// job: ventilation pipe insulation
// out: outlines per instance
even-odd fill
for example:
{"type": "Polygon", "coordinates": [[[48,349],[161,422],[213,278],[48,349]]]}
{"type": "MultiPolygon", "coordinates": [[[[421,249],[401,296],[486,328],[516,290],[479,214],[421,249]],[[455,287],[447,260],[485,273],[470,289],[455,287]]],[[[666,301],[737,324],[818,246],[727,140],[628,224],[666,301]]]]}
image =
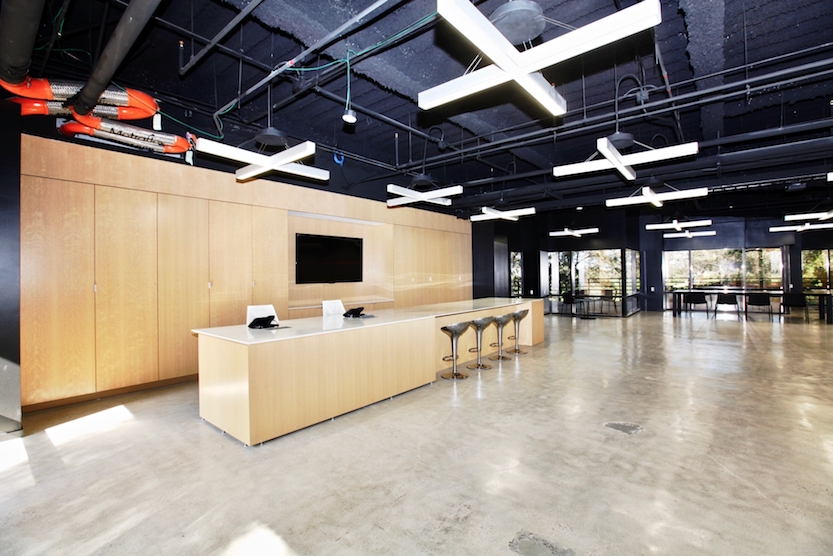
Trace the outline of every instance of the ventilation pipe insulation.
{"type": "Polygon", "coordinates": [[[0,80],[15,85],[22,83],[27,77],[38,29],[43,11],[45,0],[3,0],[0,10],[0,80]]]}
{"type": "Polygon", "coordinates": [[[67,101],[68,105],[72,106],[75,112],[83,116],[88,114],[96,105],[100,96],[104,92],[113,76],[162,0],[132,0],[126,9],[86,84],[78,93],[67,101]]]}

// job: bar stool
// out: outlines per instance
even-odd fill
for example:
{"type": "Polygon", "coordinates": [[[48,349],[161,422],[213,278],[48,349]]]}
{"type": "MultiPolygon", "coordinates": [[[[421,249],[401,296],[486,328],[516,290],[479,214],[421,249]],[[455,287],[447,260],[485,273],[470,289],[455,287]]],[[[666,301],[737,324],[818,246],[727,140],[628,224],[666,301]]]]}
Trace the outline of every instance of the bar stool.
{"type": "Polygon", "coordinates": [[[499,348],[497,356],[491,356],[490,359],[495,361],[500,360],[511,360],[511,358],[504,355],[502,350],[503,344],[503,328],[513,317],[513,313],[506,314],[494,317],[494,321],[497,327],[498,342],[491,344],[491,346],[499,348]]]}
{"type": "Polygon", "coordinates": [[[464,373],[458,373],[457,368],[458,338],[470,327],[470,321],[456,323],[441,327],[442,331],[450,336],[452,345],[452,355],[443,357],[443,361],[447,361],[451,360],[453,362],[452,371],[444,373],[440,376],[445,379],[464,379],[468,378],[468,374],[464,373]]]}
{"type": "Polygon", "coordinates": [[[520,349],[518,342],[519,335],[520,321],[528,315],[528,309],[523,309],[525,310],[518,311],[512,314],[512,319],[514,322],[515,333],[514,336],[510,336],[509,339],[515,339],[515,347],[511,350],[509,350],[509,353],[522,354],[526,354],[527,352],[520,349]]]}
{"type": "Polygon", "coordinates": [[[490,369],[491,365],[482,363],[482,336],[484,329],[488,327],[494,321],[494,317],[490,316],[474,319],[469,325],[476,330],[477,347],[469,349],[469,352],[477,352],[477,362],[468,366],[469,369],[490,369]]]}

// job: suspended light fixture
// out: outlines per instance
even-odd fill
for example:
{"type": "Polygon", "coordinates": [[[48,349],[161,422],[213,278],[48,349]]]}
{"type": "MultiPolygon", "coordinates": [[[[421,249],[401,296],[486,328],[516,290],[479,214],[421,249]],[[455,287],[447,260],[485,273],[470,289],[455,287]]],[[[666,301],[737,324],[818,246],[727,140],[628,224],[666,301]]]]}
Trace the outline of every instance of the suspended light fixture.
{"type": "Polygon", "coordinates": [[[595,228],[575,229],[565,228],[561,231],[553,231],[549,232],[549,236],[554,237],[563,237],[568,236],[577,237],[581,237],[584,235],[599,233],[599,227],[593,227],[595,228]]]}
{"type": "Polygon", "coordinates": [[[416,202],[426,202],[446,206],[451,205],[452,201],[444,196],[457,195],[462,194],[463,190],[463,185],[458,185],[424,192],[420,192],[413,189],[406,188],[393,184],[387,184],[387,191],[401,196],[398,198],[387,200],[387,207],[393,207],[416,202]]]}
{"type": "Polygon", "coordinates": [[[603,155],[605,159],[589,160],[584,162],[554,167],[553,172],[553,177],[560,177],[616,169],[625,179],[632,181],[636,179],[636,174],[632,166],[652,163],[697,154],[699,150],[699,144],[695,142],[649,150],[623,155],[617,149],[612,140],[616,140],[615,134],[610,137],[602,137],[597,139],[597,151],[603,155]]]}
{"type": "Polygon", "coordinates": [[[650,231],[653,230],[658,230],[673,229],[680,232],[685,228],[708,226],[712,225],[712,220],[710,219],[693,221],[687,221],[681,222],[675,219],[672,222],[655,224],[646,224],[645,229],[650,231]]]}
{"type": "Polygon", "coordinates": [[[817,224],[806,223],[801,225],[775,226],[769,228],[769,232],[800,232],[817,230],[828,229],[833,229],[833,223],[817,224]]]}
{"type": "Polygon", "coordinates": [[[710,236],[715,236],[717,232],[713,230],[701,231],[697,231],[693,232],[689,230],[684,230],[686,231],[680,232],[667,233],[663,234],[663,238],[688,238],[710,236]]]}
{"type": "Polygon", "coordinates": [[[347,86],[346,95],[345,110],[342,116],[342,119],[346,124],[353,125],[357,122],[357,115],[355,111],[350,108],[351,94],[351,73],[349,55],[350,57],[350,51],[348,50],[346,59],[347,75],[347,86]]]}
{"type": "Polygon", "coordinates": [[[198,138],[195,147],[196,151],[248,164],[249,165],[236,171],[236,177],[238,181],[244,181],[271,171],[278,171],[320,181],[325,181],[329,179],[330,175],[329,171],[300,164],[296,162],[315,153],[315,143],[308,141],[270,156],[265,155],[202,138],[198,138]]]}
{"type": "Polygon", "coordinates": [[[615,207],[650,203],[657,207],[661,207],[664,201],[678,200],[682,199],[703,197],[708,195],[708,188],[696,188],[687,190],[655,193],[650,187],[646,186],[642,188],[642,194],[623,198],[609,199],[604,202],[607,207],[615,207]]]}
{"type": "Polygon", "coordinates": [[[468,0],[437,0],[437,12],[484,54],[493,63],[418,94],[418,104],[420,108],[427,110],[508,82],[514,81],[535,99],[542,107],[554,116],[563,115],[566,111],[566,101],[539,71],[561,62],[571,59],[659,24],[661,20],[661,9],[659,0],[646,0],[539,45],[521,52],[468,0]]]}
{"type": "Polygon", "coordinates": [[[501,219],[513,221],[517,221],[518,217],[535,214],[536,210],[534,207],[504,211],[499,210],[487,207],[482,207],[481,210],[482,214],[478,214],[470,216],[470,221],[482,221],[494,219],[501,219]]]}
{"type": "Polygon", "coordinates": [[[833,218],[833,210],[825,212],[813,213],[786,215],[784,218],[785,221],[794,221],[817,220],[828,220],[833,218]]]}

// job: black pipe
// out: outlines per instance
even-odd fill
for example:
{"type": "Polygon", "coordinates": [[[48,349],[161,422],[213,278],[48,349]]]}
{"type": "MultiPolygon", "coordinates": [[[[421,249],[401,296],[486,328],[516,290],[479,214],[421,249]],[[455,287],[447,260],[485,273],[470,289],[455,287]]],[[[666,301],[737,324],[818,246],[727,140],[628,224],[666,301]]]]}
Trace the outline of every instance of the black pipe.
{"type": "Polygon", "coordinates": [[[132,0],[125,11],[95,67],[88,81],[77,95],[67,101],[67,105],[72,106],[79,115],[87,115],[97,103],[100,95],[109,85],[111,79],[162,0],[132,0]]]}
{"type": "Polygon", "coordinates": [[[22,83],[26,78],[31,62],[32,53],[43,11],[45,0],[4,0],[0,9],[0,80],[16,85],[22,83]]]}

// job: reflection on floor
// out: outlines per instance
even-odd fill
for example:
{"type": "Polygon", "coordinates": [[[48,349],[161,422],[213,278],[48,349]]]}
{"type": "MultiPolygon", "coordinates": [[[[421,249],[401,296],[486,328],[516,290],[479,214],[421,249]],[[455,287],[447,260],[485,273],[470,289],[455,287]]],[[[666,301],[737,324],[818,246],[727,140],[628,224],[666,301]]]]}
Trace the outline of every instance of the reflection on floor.
{"type": "Polygon", "coordinates": [[[442,381],[250,449],[199,419],[195,383],[24,416],[25,437],[0,443],[0,528],[4,533],[1,554],[203,554],[366,555],[452,554],[493,555],[778,554],[833,555],[833,376],[829,367],[833,325],[762,319],[740,322],[732,315],[711,318],[640,313],[628,319],[585,320],[546,316],[547,341],[524,355],[458,382],[442,381]]]}

